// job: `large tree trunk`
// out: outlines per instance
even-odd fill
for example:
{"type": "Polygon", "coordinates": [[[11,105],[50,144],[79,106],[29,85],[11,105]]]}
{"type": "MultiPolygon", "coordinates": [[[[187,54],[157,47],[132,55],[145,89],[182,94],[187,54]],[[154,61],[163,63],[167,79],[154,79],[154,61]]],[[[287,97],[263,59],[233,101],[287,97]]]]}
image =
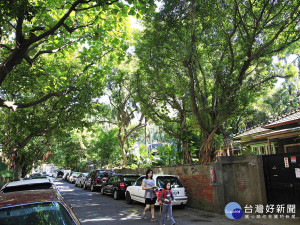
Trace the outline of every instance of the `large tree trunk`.
{"type": "Polygon", "coordinates": [[[183,141],[183,163],[186,164],[191,164],[191,156],[189,151],[188,150],[188,142],[183,141]]]}
{"type": "Polygon", "coordinates": [[[223,150],[222,155],[224,154],[224,151],[225,153],[226,154],[227,151],[227,155],[230,156],[230,149],[228,141],[224,130],[222,126],[221,128],[221,131],[224,139],[224,143],[226,147],[226,151],[226,153],[225,151],[225,150],[223,150]]]}
{"type": "Polygon", "coordinates": [[[181,140],[178,139],[177,144],[177,149],[179,153],[179,159],[178,159],[181,165],[183,162],[183,157],[184,159],[183,153],[183,149],[181,149],[182,144],[180,143],[182,143],[181,140]]]}
{"type": "Polygon", "coordinates": [[[125,141],[122,137],[121,132],[122,134],[122,129],[120,128],[118,133],[118,137],[121,149],[122,156],[123,160],[123,166],[126,166],[127,164],[127,160],[126,153],[124,148],[125,144],[125,141]]]}
{"type": "MultiPolygon", "coordinates": [[[[145,117],[145,147],[148,152],[149,155],[149,153],[147,145],[147,121],[145,117]]],[[[151,147],[152,147],[152,146],[151,145],[151,147]]]]}
{"type": "Polygon", "coordinates": [[[127,158],[124,146],[125,146],[125,140],[127,139],[123,139],[120,134],[118,135],[121,147],[121,149],[123,160],[123,166],[127,166],[127,158]]]}
{"type": "Polygon", "coordinates": [[[21,167],[23,168],[22,169],[21,174],[22,178],[25,178],[26,174],[27,176],[28,170],[26,165],[21,167]]]}
{"type": "Polygon", "coordinates": [[[210,162],[211,162],[211,147],[214,136],[216,131],[217,131],[218,127],[215,127],[209,134],[204,136],[203,143],[200,149],[199,156],[199,163],[202,164],[206,164],[210,162]]]}
{"type": "Polygon", "coordinates": [[[22,169],[18,162],[14,162],[15,164],[14,168],[15,170],[14,177],[13,175],[13,180],[20,180],[20,179],[22,175],[22,169]]]}

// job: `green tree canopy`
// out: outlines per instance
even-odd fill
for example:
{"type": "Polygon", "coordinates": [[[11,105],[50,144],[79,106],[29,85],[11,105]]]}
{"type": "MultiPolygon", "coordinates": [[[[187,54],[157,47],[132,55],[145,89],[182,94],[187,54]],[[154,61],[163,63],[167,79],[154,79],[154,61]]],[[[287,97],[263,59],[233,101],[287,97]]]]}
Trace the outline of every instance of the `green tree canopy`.
{"type": "MultiPolygon", "coordinates": [[[[98,74],[98,81],[102,79],[99,76],[107,71],[111,64],[109,58],[121,58],[124,52],[128,47],[126,41],[127,31],[126,27],[128,15],[139,16],[148,10],[152,9],[153,1],[141,1],[135,0],[121,1],[115,0],[111,1],[103,0],[39,0],[35,1],[31,0],[10,0],[0,2],[0,99],[0,107],[15,108],[23,108],[30,107],[46,100],[54,96],[64,95],[74,90],[83,83],[77,80],[82,74],[88,70],[93,70],[94,74],[98,74]],[[71,68],[61,70],[56,68],[55,59],[49,64],[44,67],[39,64],[39,69],[49,76],[55,77],[66,81],[63,87],[48,84],[47,89],[43,88],[47,80],[42,80],[37,77],[37,80],[31,84],[44,91],[43,95],[32,93],[30,98],[25,99],[21,98],[23,89],[16,92],[12,92],[8,88],[9,82],[17,76],[14,72],[24,62],[31,66],[41,63],[39,59],[48,54],[63,58],[70,57],[75,60],[79,68],[76,72],[71,68]],[[107,56],[109,60],[102,60],[107,56]],[[69,52],[75,51],[75,55],[69,52]],[[8,98],[5,94],[11,94],[8,98]]],[[[31,78],[31,73],[23,73],[21,79],[26,81],[31,78]]],[[[84,83],[90,85],[89,79],[86,79],[84,83]]]]}
{"type": "MultiPolygon", "coordinates": [[[[197,124],[203,135],[203,142],[198,159],[203,163],[210,161],[211,157],[211,145],[214,135],[220,128],[225,121],[239,113],[260,94],[264,88],[269,86],[274,82],[276,77],[287,77],[290,73],[282,73],[281,69],[272,64],[272,56],[288,51],[293,51],[300,37],[299,26],[299,1],[267,0],[258,1],[228,0],[222,1],[214,0],[210,1],[202,0],[181,1],[165,0],[163,8],[157,13],[148,15],[145,19],[145,30],[139,44],[143,52],[140,58],[148,67],[152,74],[167,73],[174,67],[173,76],[183,76],[187,81],[173,88],[180,92],[182,86],[186,87],[186,92],[179,95],[188,94],[192,108],[197,124]]],[[[169,80],[169,86],[173,86],[173,80],[169,80]]]]}

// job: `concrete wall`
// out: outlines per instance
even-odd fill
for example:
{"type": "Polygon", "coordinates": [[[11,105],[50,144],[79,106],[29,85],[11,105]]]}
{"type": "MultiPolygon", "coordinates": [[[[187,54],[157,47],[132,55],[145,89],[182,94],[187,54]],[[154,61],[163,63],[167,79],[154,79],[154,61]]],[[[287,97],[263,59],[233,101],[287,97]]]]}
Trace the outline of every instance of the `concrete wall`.
{"type": "Polygon", "coordinates": [[[261,204],[265,205],[267,203],[265,185],[264,176],[262,156],[258,155],[244,155],[240,156],[222,157],[220,161],[215,164],[218,185],[219,205],[219,213],[224,212],[225,205],[231,202],[237,202],[243,207],[246,205],[250,205],[261,204]]]}
{"type": "MultiPolygon", "coordinates": [[[[191,207],[210,211],[214,211],[223,214],[226,204],[230,202],[237,202],[243,207],[246,205],[267,204],[263,168],[263,164],[261,156],[253,155],[245,155],[241,156],[222,157],[220,161],[207,165],[188,165],[157,167],[152,168],[155,174],[163,174],[178,175],[186,190],[188,198],[188,206],[191,207]],[[210,169],[215,168],[216,179],[215,183],[211,184],[210,179],[210,169]]],[[[133,170],[131,169],[117,169],[116,172],[131,174],[145,174],[147,169],[140,169],[133,170]]]]}

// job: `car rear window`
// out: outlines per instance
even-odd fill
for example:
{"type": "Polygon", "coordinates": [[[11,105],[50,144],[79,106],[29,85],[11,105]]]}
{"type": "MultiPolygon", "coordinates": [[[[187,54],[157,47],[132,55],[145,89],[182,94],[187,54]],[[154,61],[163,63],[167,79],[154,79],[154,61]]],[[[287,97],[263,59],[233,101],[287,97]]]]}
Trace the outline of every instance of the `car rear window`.
{"type": "Polygon", "coordinates": [[[134,182],[140,177],[138,176],[125,176],[123,177],[125,182],[134,182]]]}
{"type": "Polygon", "coordinates": [[[109,177],[113,175],[114,173],[114,171],[110,171],[108,170],[106,171],[98,171],[98,177],[97,175],[98,178],[103,177],[109,177]]]}
{"type": "Polygon", "coordinates": [[[4,208],[0,209],[0,224],[12,225],[19,224],[33,225],[42,224],[74,224],[72,218],[64,207],[60,203],[56,202],[42,202],[44,203],[39,203],[23,205],[19,206],[4,208]]]}
{"type": "Polygon", "coordinates": [[[32,184],[22,185],[7,187],[3,188],[1,191],[4,193],[19,191],[32,190],[49,189],[51,189],[53,185],[52,183],[38,183],[36,184],[32,184]]]}
{"type": "Polygon", "coordinates": [[[112,175],[115,173],[112,171],[100,171],[97,173],[101,176],[106,176],[107,177],[112,175]]]}
{"type": "Polygon", "coordinates": [[[78,176],[82,173],[79,172],[78,173],[74,173],[71,175],[78,176]]]}
{"type": "Polygon", "coordinates": [[[183,186],[178,178],[179,177],[167,176],[160,176],[158,177],[157,178],[157,186],[160,188],[164,188],[164,185],[169,182],[170,182],[171,186],[182,187],[183,187],[183,186]]]}

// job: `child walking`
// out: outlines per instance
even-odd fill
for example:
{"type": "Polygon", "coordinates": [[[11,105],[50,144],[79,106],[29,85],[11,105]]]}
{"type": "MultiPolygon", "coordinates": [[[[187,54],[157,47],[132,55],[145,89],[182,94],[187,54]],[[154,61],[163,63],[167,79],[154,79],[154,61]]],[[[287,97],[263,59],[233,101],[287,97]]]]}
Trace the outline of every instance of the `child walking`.
{"type": "Polygon", "coordinates": [[[173,195],[171,190],[171,186],[170,182],[167,182],[165,185],[164,189],[163,189],[161,194],[160,199],[163,204],[162,213],[162,217],[161,224],[164,225],[166,220],[167,214],[169,214],[169,217],[172,222],[172,225],[176,224],[176,223],[172,215],[172,202],[176,202],[173,195]]]}

